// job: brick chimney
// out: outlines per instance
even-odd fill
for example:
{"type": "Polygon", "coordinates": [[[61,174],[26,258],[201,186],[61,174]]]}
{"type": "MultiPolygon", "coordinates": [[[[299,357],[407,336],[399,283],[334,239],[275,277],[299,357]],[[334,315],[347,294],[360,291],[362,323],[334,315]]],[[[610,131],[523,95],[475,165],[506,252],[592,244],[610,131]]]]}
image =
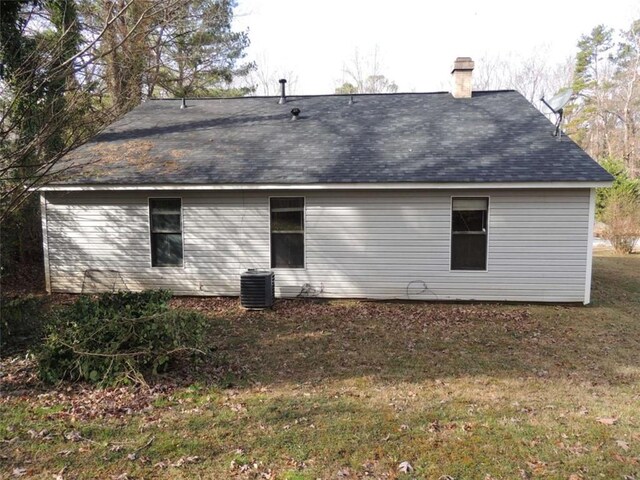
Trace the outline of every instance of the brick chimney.
{"type": "Polygon", "coordinates": [[[472,73],[474,66],[473,60],[469,57],[459,57],[456,58],[452,72],[453,82],[452,96],[455,98],[471,98],[472,94],[472,73]]]}

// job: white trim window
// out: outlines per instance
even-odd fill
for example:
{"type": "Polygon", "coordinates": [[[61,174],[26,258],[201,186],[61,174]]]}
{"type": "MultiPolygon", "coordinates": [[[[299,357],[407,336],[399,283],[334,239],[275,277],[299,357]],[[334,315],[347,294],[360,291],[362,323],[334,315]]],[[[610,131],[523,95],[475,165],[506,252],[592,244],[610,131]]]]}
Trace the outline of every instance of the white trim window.
{"type": "Polygon", "coordinates": [[[181,198],[149,198],[149,212],[151,243],[151,253],[152,267],[183,267],[183,251],[181,203],[181,198]]]}
{"type": "Polygon", "coordinates": [[[304,197],[270,197],[270,204],[271,265],[271,268],[304,268],[305,245],[304,204],[304,197]]]}
{"type": "Polygon", "coordinates": [[[453,197],[452,202],[451,231],[451,251],[450,266],[451,270],[470,270],[483,271],[487,270],[488,210],[488,197],[453,197]]]}

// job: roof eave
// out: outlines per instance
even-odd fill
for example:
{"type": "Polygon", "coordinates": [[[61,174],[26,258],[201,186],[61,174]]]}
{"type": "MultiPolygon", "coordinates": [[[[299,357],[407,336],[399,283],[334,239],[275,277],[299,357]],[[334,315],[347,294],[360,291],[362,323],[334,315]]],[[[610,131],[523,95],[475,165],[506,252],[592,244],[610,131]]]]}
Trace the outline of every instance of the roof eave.
{"type": "Polygon", "coordinates": [[[39,191],[138,191],[144,190],[149,191],[175,190],[186,191],[253,190],[368,190],[391,189],[530,189],[589,188],[609,187],[612,185],[612,181],[561,181],[503,182],[420,182],[334,183],[290,184],[129,184],[49,184],[33,189],[39,191]]]}

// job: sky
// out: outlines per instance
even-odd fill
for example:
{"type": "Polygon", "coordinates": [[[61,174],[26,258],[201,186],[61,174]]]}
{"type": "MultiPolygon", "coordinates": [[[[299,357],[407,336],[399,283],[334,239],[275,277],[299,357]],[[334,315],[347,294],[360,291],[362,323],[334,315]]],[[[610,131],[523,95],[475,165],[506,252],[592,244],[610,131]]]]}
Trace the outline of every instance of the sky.
{"type": "Polygon", "coordinates": [[[477,62],[484,57],[497,56],[515,58],[531,55],[535,50],[545,52],[551,62],[561,62],[575,54],[578,39],[600,23],[616,29],[628,29],[634,18],[640,18],[640,0],[537,0],[533,2],[475,0],[424,1],[396,0],[383,2],[375,0],[239,0],[235,12],[235,30],[248,30],[251,42],[247,58],[256,62],[263,73],[276,79],[283,75],[293,77],[294,94],[331,94],[344,80],[344,68],[352,63],[356,50],[363,59],[370,58],[377,48],[382,73],[397,84],[400,92],[421,92],[449,90],[451,67],[456,56],[470,56],[477,62]]]}

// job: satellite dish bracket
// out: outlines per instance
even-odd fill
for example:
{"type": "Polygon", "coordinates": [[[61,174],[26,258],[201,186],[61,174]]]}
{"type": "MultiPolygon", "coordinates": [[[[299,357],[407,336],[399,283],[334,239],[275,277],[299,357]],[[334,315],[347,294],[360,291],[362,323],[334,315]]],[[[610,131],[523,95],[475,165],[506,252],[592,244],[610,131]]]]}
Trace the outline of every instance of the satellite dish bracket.
{"type": "Polygon", "coordinates": [[[563,108],[556,110],[552,107],[549,104],[542,96],[541,100],[556,116],[556,120],[554,133],[551,135],[558,137],[560,141],[562,134],[561,128],[560,128],[563,116],[563,108]]]}
{"type": "Polygon", "coordinates": [[[563,93],[556,94],[550,101],[550,102],[555,104],[560,101],[559,105],[554,108],[544,99],[544,95],[540,100],[556,115],[556,120],[554,133],[551,135],[558,137],[558,140],[561,140],[562,134],[561,125],[564,111],[564,107],[568,102],[573,94],[569,89],[563,93]]]}

